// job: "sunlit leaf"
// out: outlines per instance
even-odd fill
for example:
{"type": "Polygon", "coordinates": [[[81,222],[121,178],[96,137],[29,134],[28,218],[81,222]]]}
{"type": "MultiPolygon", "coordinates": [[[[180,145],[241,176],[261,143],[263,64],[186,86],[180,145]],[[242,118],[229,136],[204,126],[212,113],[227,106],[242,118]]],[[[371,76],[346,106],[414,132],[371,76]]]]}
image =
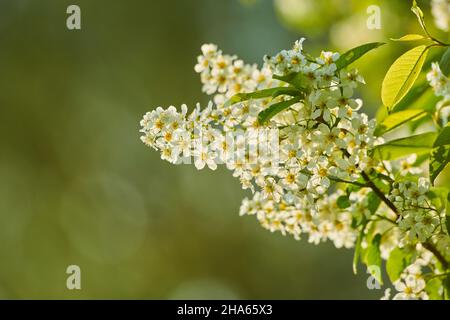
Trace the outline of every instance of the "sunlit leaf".
{"type": "Polygon", "coordinates": [[[397,247],[391,251],[389,257],[386,262],[386,271],[391,282],[394,282],[399,279],[401,274],[406,267],[411,263],[412,258],[412,254],[403,248],[397,247]]]}
{"type": "Polygon", "coordinates": [[[402,38],[395,39],[391,38],[392,41],[406,42],[407,41],[416,41],[428,39],[424,36],[419,34],[407,34],[407,35],[400,37],[402,38]]]}
{"type": "Polygon", "coordinates": [[[423,30],[428,34],[424,20],[424,15],[421,9],[420,8],[417,4],[416,0],[413,0],[413,5],[411,9],[411,10],[416,16],[423,30]]]}
{"type": "Polygon", "coordinates": [[[391,160],[406,156],[406,155],[414,153],[420,154],[424,153],[431,152],[434,141],[437,135],[434,131],[421,134],[394,140],[392,140],[381,145],[376,146],[373,151],[373,156],[378,159],[391,160]]]}
{"type": "Polygon", "coordinates": [[[440,290],[442,286],[442,280],[438,278],[431,278],[433,279],[429,279],[426,283],[425,291],[427,292],[429,299],[436,300],[442,300],[442,296],[440,292],[440,290]]]}
{"type": "Polygon", "coordinates": [[[414,109],[409,109],[411,110],[406,110],[390,114],[378,125],[375,131],[375,135],[380,135],[384,133],[388,132],[410,121],[418,118],[426,114],[426,112],[422,110],[414,109]]]}
{"type": "Polygon", "coordinates": [[[389,109],[390,109],[400,101],[406,95],[413,85],[419,74],[425,61],[428,50],[428,46],[422,45],[408,51],[397,59],[391,66],[386,74],[382,84],[382,88],[381,92],[383,104],[389,109]]]}

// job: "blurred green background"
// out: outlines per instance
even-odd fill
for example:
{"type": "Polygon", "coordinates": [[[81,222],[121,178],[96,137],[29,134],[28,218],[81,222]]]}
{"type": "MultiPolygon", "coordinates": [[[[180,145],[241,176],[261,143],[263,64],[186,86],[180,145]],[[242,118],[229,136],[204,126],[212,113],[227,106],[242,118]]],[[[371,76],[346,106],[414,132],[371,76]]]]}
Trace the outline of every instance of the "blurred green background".
{"type": "MultiPolygon", "coordinates": [[[[397,37],[409,30],[419,31],[414,17],[409,11],[410,1],[292,0],[258,1],[218,0],[131,0],[127,1],[1,0],[0,6],[0,299],[32,298],[124,298],[128,299],[203,298],[307,299],[312,298],[380,298],[382,290],[367,290],[365,269],[356,276],[352,275],[352,251],[336,249],[329,243],[316,246],[266,231],[251,217],[238,217],[240,201],[246,194],[226,169],[197,171],[193,166],[173,166],[159,159],[159,154],[145,147],[139,140],[139,121],[145,112],[156,107],[208,101],[193,68],[202,42],[216,42],[226,53],[235,53],[248,62],[261,63],[263,55],[287,48],[300,36],[307,36],[306,49],[316,55],[321,48],[345,50],[360,43],[397,37]],[[81,7],[82,30],[69,32],[66,27],[66,7],[74,3],[81,7]],[[381,5],[382,30],[368,30],[366,26],[366,7],[371,4],[381,5]],[[66,267],[71,264],[80,265],[82,289],[70,291],[66,287],[66,267]]],[[[389,65],[407,47],[391,44],[367,55],[359,64],[369,85],[358,93],[365,99],[365,110],[373,115],[380,103],[379,92],[382,78],[389,65]]]]}

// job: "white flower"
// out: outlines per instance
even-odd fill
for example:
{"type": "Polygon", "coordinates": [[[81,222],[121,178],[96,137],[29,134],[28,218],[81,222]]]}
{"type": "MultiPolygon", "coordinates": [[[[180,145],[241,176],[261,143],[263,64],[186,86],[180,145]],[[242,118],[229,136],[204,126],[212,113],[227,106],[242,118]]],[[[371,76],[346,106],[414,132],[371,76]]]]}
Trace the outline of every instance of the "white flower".
{"type": "Polygon", "coordinates": [[[310,179],[308,189],[313,192],[320,194],[324,194],[328,189],[330,185],[330,181],[328,177],[330,174],[330,169],[328,159],[324,156],[320,156],[317,160],[312,162],[308,165],[308,169],[312,171],[313,175],[310,179]]]}
{"type": "Polygon", "coordinates": [[[283,193],[283,188],[276,182],[274,178],[270,177],[265,179],[261,177],[257,180],[257,184],[262,188],[261,193],[263,197],[263,198],[272,199],[277,202],[279,202],[283,193]]]}
{"type": "Polygon", "coordinates": [[[419,299],[423,300],[427,300],[428,296],[424,290],[426,284],[423,279],[411,276],[409,276],[403,281],[399,280],[394,283],[395,289],[399,292],[392,298],[395,300],[415,300],[419,299]]]}
{"type": "Polygon", "coordinates": [[[216,153],[212,151],[208,150],[208,148],[206,147],[198,147],[198,149],[195,149],[193,154],[194,156],[195,162],[194,160],[195,167],[199,170],[204,169],[205,165],[209,167],[211,170],[215,170],[217,167],[217,165],[215,161],[216,157],[216,153]]]}
{"type": "Polygon", "coordinates": [[[418,174],[422,173],[422,169],[413,165],[416,163],[417,155],[415,154],[411,154],[411,155],[401,160],[400,161],[399,166],[400,164],[400,172],[399,170],[400,175],[404,176],[408,174],[418,174]]]}

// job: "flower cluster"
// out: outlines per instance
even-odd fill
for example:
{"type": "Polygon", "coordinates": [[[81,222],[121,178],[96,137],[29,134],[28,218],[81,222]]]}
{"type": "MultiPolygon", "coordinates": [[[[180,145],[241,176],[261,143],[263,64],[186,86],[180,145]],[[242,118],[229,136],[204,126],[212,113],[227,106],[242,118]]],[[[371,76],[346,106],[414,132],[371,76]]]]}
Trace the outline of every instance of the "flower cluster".
{"type": "MultiPolygon", "coordinates": [[[[378,140],[374,137],[375,121],[358,111],[362,104],[361,100],[352,98],[354,88],[364,81],[356,70],[337,70],[335,62],[339,54],[324,51],[318,58],[312,61],[303,57],[302,40],[296,42],[293,49],[280,52],[273,58],[267,58],[261,70],[254,65],[245,64],[234,56],[225,55],[214,45],[204,45],[195,70],[200,73],[204,91],[208,94],[214,94],[214,106],[211,102],[203,111],[198,107],[188,116],[185,105],[179,113],[173,106],[166,110],[159,108],[145,115],[141,123],[143,135],[141,139],[148,145],[160,150],[162,158],[173,163],[185,162],[186,157],[194,157],[195,166],[200,169],[206,166],[214,170],[218,164],[224,163],[241,182],[244,188],[258,189],[263,200],[278,202],[282,201],[301,210],[319,211],[317,202],[326,195],[332,181],[357,181],[359,173],[372,165],[373,161],[367,152],[378,140]],[[279,71],[288,72],[296,71],[302,82],[302,89],[299,93],[300,97],[285,111],[272,118],[267,127],[276,130],[275,142],[266,144],[267,148],[263,148],[260,139],[251,144],[252,129],[262,128],[257,118],[260,111],[275,103],[290,100],[285,96],[256,99],[230,104],[224,103],[224,99],[228,99],[237,93],[244,93],[257,89],[266,89],[280,86],[281,81],[274,79],[279,71]],[[242,136],[230,134],[244,131],[242,136]],[[251,148],[257,149],[252,157],[251,148]]],[[[261,130],[255,134],[261,135],[261,130]]]]}
{"type": "Polygon", "coordinates": [[[228,55],[224,54],[218,49],[217,45],[211,44],[204,44],[201,48],[202,54],[197,59],[197,63],[194,68],[196,72],[200,74],[200,78],[203,85],[202,90],[209,95],[214,95],[214,102],[221,108],[225,100],[237,93],[244,93],[276,86],[279,82],[272,78],[272,73],[265,64],[260,70],[256,64],[251,65],[245,63],[234,55],[228,55]]]}
{"type": "MultiPolygon", "coordinates": [[[[376,160],[371,151],[384,140],[374,134],[376,122],[360,111],[362,100],[353,97],[354,89],[365,82],[358,71],[338,67],[340,54],[324,51],[315,59],[303,51],[303,39],[299,39],[290,50],[284,50],[272,56],[265,56],[262,67],[246,64],[235,56],[226,55],[213,44],[203,45],[194,70],[200,75],[204,93],[213,96],[207,107],[202,109],[199,104],[190,112],[185,104],[178,110],[172,106],[166,109],[160,107],[144,115],[141,121],[141,140],[147,145],[161,152],[161,158],[175,164],[193,163],[197,169],[209,168],[213,170],[223,163],[240,182],[243,188],[253,191],[253,197],[244,199],[240,209],[240,215],[253,215],[265,229],[299,239],[306,234],[310,243],[316,244],[329,240],[338,248],[360,246],[361,251],[370,248],[372,239],[368,234],[381,236],[378,246],[380,258],[387,260],[395,248],[406,246],[418,246],[417,251],[428,258],[416,258],[394,285],[398,292],[394,299],[413,298],[426,299],[425,280],[413,272],[427,267],[437,271],[436,258],[423,248],[420,243],[434,246],[445,259],[450,259],[450,238],[446,232],[443,208],[436,206],[430,197],[430,184],[428,179],[421,177],[423,170],[418,166],[416,154],[401,159],[388,161],[376,160]]],[[[436,94],[443,97],[443,103],[450,100],[450,81],[442,73],[437,64],[433,64],[432,71],[426,76],[436,94]]]]}
{"type": "Polygon", "coordinates": [[[318,201],[316,208],[311,208],[309,203],[305,203],[302,209],[282,201],[278,202],[264,198],[261,193],[255,192],[253,199],[244,199],[240,209],[240,215],[255,215],[262,226],[272,232],[278,231],[284,234],[292,234],[298,241],[303,233],[308,234],[308,242],[316,244],[327,240],[331,240],[337,248],[353,248],[357,236],[357,232],[351,228],[352,214],[348,211],[344,211],[339,209],[336,202],[339,193],[324,197],[318,201]],[[315,210],[317,214],[312,214],[315,210]]]}
{"type": "MultiPolygon", "coordinates": [[[[427,79],[434,92],[437,97],[443,97],[436,105],[437,114],[440,119],[442,119],[443,125],[445,125],[448,123],[450,115],[450,79],[443,74],[438,63],[432,63],[432,68],[427,74],[427,79]]],[[[449,6],[450,9],[450,3],[449,6]]]]}
{"type": "Polygon", "coordinates": [[[427,75],[427,80],[428,80],[436,95],[436,96],[440,96],[447,100],[450,100],[450,79],[443,74],[438,63],[434,62],[433,64],[432,62],[432,69],[427,75]]]}

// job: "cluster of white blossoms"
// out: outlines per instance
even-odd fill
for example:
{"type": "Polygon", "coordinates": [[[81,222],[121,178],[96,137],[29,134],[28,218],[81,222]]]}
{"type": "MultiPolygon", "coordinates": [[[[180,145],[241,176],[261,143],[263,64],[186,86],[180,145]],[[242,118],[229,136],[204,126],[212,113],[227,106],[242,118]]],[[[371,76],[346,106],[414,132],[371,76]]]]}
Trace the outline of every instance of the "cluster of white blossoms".
{"type": "Polygon", "coordinates": [[[427,196],[427,192],[429,191],[429,183],[428,179],[421,177],[417,183],[408,180],[404,182],[394,183],[393,188],[389,197],[392,202],[399,208],[400,216],[398,223],[401,230],[406,232],[410,240],[413,241],[417,239],[421,242],[427,241],[440,225],[441,221],[440,213],[430,204],[430,201],[427,196]]]}
{"type": "Polygon", "coordinates": [[[435,25],[440,29],[446,32],[450,30],[450,0],[432,0],[431,7],[432,5],[432,13],[434,17],[435,25]]]}
{"type": "MultiPolygon", "coordinates": [[[[141,122],[142,142],[161,152],[161,158],[175,164],[193,163],[197,169],[209,168],[213,170],[223,163],[241,183],[242,187],[252,191],[254,197],[243,199],[239,215],[254,215],[264,228],[300,239],[306,233],[310,242],[316,244],[330,239],[338,249],[355,247],[358,237],[369,229],[382,235],[379,254],[386,260],[395,247],[432,242],[444,257],[450,257],[450,238],[445,232],[442,214],[432,205],[428,195],[430,188],[428,179],[416,177],[424,173],[416,164],[416,154],[397,161],[379,161],[372,158],[370,151],[384,140],[374,135],[376,122],[360,111],[362,100],[353,98],[353,90],[364,81],[357,70],[338,69],[339,54],[323,51],[316,59],[303,52],[303,39],[299,39],[290,50],[284,50],[270,57],[266,56],[262,67],[246,64],[235,56],[225,55],[213,44],[203,45],[195,69],[200,76],[204,92],[213,99],[203,110],[199,104],[190,112],[185,104],[178,110],[172,106],[166,109],[160,107],[145,114],[141,122]],[[388,179],[382,183],[388,190],[383,200],[370,177],[388,179]],[[274,107],[281,108],[262,121],[260,116],[274,107]],[[335,182],[349,187],[345,191],[334,188],[335,182]]],[[[426,298],[423,280],[405,273],[396,285],[399,292],[395,298],[426,298]]],[[[438,95],[449,98],[449,80],[441,74],[437,64],[433,64],[433,70],[426,76],[438,95]]],[[[359,243],[364,248],[371,244],[362,239],[359,243]]],[[[435,263],[436,259],[430,258],[419,262],[435,263]]]]}
{"type": "MultiPolygon", "coordinates": [[[[201,48],[202,54],[197,59],[197,63],[194,68],[196,72],[200,74],[200,78],[203,85],[202,91],[209,95],[214,95],[214,102],[217,106],[222,107],[224,102],[235,94],[240,93],[246,93],[261,89],[270,88],[279,85],[279,81],[272,78],[272,73],[265,64],[260,70],[256,64],[246,64],[235,56],[223,54],[221,50],[218,49],[217,45],[211,44],[204,44],[201,48]]],[[[224,108],[220,115],[224,118],[240,118],[224,124],[226,129],[228,123],[233,128],[233,124],[242,121],[243,114],[230,108],[224,108]],[[227,112],[235,111],[234,115],[227,112]]]]}
{"type": "Polygon", "coordinates": [[[351,228],[352,215],[350,211],[346,210],[341,210],[337,205],[336,201],[340,193],[337,192],[329,196],[325,196],[316,203],[316,207],[313,210],[307,200],[301,209],[295,206],[289,204],[282,200],[278,202],[270,199],[266,199],[257,191],[252,199],[244,199],[240,211],[240,215],[255,215],[262,226],[272,232],[278,231],[285,235],[291,233],[298,241],[303,233],[308,234],[308,242],[316,244],[327,240],[331,240],[337,248],[353,248],[357,235],[357,231],[351,228]],[[317,212],[314,216],[311,212],[317,212]]]}
{"type": "Polygon", "coordinates": [[[439,118],[442,119],[443,125],[445,125],[448,123],[450,114],[450,79],[446,76],[442,72],[438,63],[432,63],[432,68],[427,74],[427,79],[434,92],[437,97],[442,97],[442,99],[436,104],[436,108],[438,113],[439,118]]]}
{"type": "Polygon", "coordinates": [[[199,106],[188,116],[186,105],[178,112],[173,106],[166,109],[159,108],[146,114],[141,122],[142,142],[161,151],[161,157],[173,163],[186,163],[189,157],[193,157],[195,166],[200,169],[206,166],[214,170],[218,164],[225,164],[241,182],[243,187],[259,191],[256,201],[266,200],[278,203],[282,201],[301,210],[310,210],[313,215],[319,211],[319,200],[325,197],[332,181],[352,182],[358,180],[361,171],[372,166],[373,162],[367,152],[378,142],[373,134],[376,120],[369,120],[366,114],[357,112],[362,104],[361,100],[352,98],[354,88],[364,81],[356,70],[337,70],[335,63],[340,54],[323,51],[314,61],[303,56],[302,39],[296,42],[292,50],[284,50],[272,58],[265,57],[266,62],[260,70],[254,65],[245,64],[234,56],[225,55],[212,44],[204,45],[195,70],[200,73],[204,92],[214,95],[214,104],[210,103],[207,108],[201,110],[199,106]],[[301,75],[304,89],[300,97],[287,109],[277,115],[264,127],[258,121],[258,114],[271,104],[290,100],[285,96],[256,99],[231,104],[223,103],[235,94],[289,85],[273,78],[283,69],[283,73],[296,71],[301,75]],[[277,133],[268,137],[264,149],[259,140],[251,144],[251,136],[261,136],[269,128],[277,133]]]}

